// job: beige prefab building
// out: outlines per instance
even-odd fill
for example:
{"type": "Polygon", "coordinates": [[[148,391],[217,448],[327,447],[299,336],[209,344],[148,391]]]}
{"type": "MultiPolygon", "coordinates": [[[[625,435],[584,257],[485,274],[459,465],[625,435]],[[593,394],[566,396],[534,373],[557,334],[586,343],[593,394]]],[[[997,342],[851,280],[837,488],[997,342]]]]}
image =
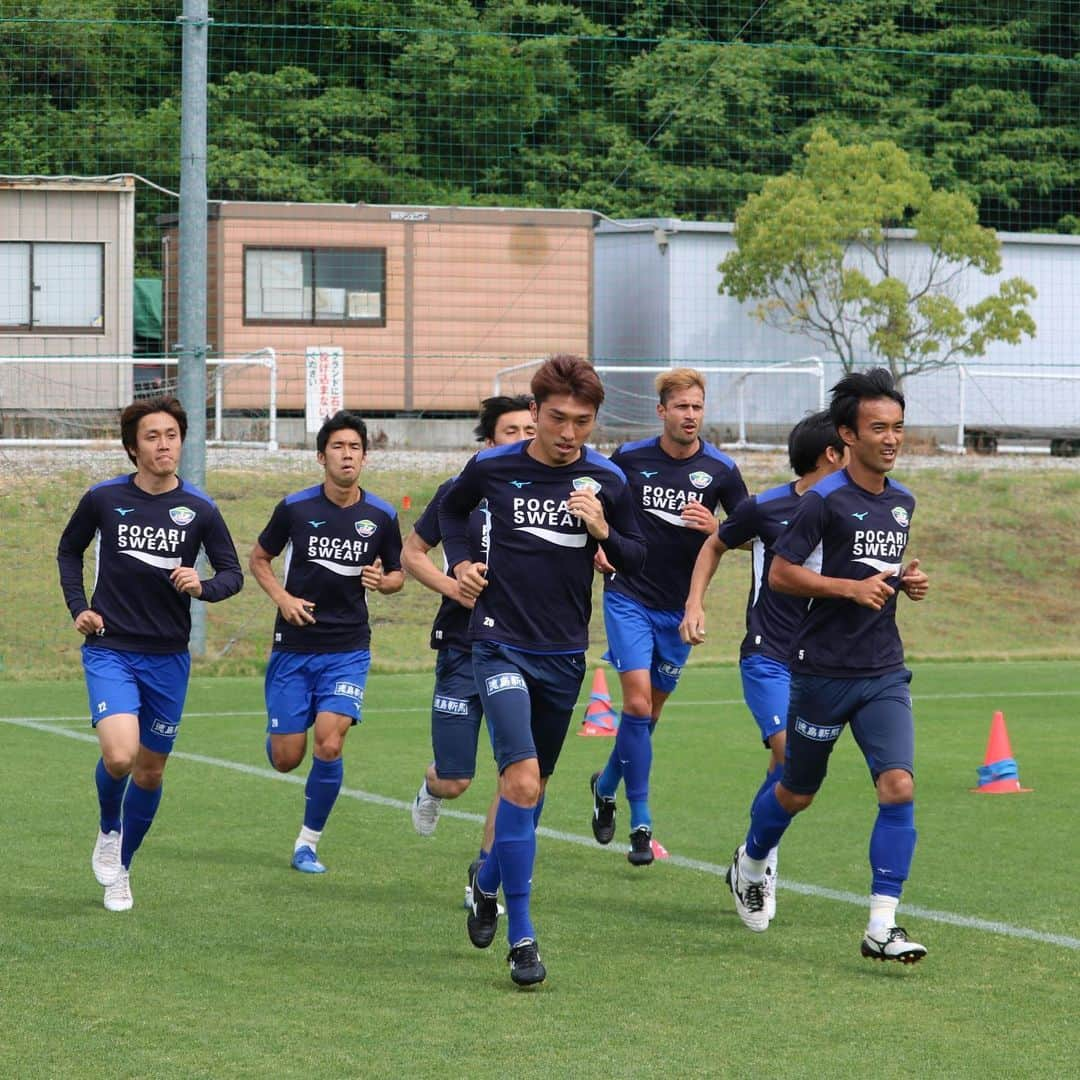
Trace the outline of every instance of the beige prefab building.
{"type": "MultiPolygon", "coordinates": [[[[275,350],[278,368],[277,404],[280,410],[302,410],[305,403],[305,359],[309,349],[340,348],[343,352],[345,404],[361,411],[424,413],[475,411],[479,399],[491,393],[497,371],[557,352],[590,353],[593,216],[589,212],[364,205],[243,203],[211,203],[208,237],[208,343],[212,355],[236,358],[269,347],[275,350]]],[[[164,218],[165,329],[169,341],[176,341],[178,238],[175,219],[164,218]]],[[[225,409],[266,407],[264,375],[231,374],[225,385],[225,409]]]]}
{"type": "Polygon", "coordinates": [[[7,415],[76,409],[114,410],[132,400],[132,363],[67,363],[64,357],[131,357],[132,346],[134,179],[125,176],[88,180],[0,178],[0,358],[0,411],[7,415]],[[48,363],[12,363],[12,357],[50,358],[48,363]]]}

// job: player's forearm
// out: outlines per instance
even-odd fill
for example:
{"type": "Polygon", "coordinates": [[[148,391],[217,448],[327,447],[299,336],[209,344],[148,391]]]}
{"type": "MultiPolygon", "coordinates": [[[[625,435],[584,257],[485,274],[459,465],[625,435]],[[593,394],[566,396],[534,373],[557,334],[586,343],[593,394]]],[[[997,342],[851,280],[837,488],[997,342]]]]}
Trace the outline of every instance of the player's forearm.
{"type": "Polygon", "coordinates": [[[275,605],[279,606],[289,595],[276,577],[269,559],[264,558],[253,553],[249,561],[249,569],[258,584],[275,605]]]}
{"type": "Polygon", "coordinates": [[[791,595],[819,599],[853,599],[854,579],[826,577],[801,565],[790,563],[776,555],[773,560],[770,570],[768,584],[774,591],[791,595]]]}
{"type": "Polygon", "coordinates": [[[403,588],[405,581],[405,574],[403,570],[397,570],[384,572],[376,588],[379,593],[383,595],[391,595],[399,591],[403,588]]]}
{"type": "Polygon", "coordinates": [[[702,546],[696,559],[686,600],[687,605],[692,604],[703,606],[706,592],[717,569],[721,558],[726,548],[714,535],[702,546]]]}

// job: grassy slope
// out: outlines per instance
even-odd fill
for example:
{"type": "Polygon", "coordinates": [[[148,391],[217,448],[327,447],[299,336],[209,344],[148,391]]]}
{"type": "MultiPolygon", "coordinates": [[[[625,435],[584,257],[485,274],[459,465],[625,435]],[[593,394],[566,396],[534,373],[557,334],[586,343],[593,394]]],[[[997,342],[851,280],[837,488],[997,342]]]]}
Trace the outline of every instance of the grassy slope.
{"type": "MultiPolygon", "coordinates": [[[[1080,472],[1028,470],[987,473],[951,467],[947,461],[939,468],[896,474],[913,488],[919,501],[909,550],[932,576],[933,595],[922,605],[905,604],[901,622],[909,655],[915,658],[968,657],[1080,657],[1080,629],[1068,584],[1080,579],[1080,472]]],[[[0,482],[0,504],[6,524],[0,562],[5,617],[0,623],[0,678],[78,675],[78,643],[56,584],[55,541],[84,487],[101,477],[71,473],[51,478],[47,487],[35,479],[6,478],[0,482]]],[[[208,656],[200,670],[213,673],[258,673],[266,659],[273,613],[266,598],[250,579],[239,597],[209,608],[208,656]]],[[[413,582],[400,595],[372,600],[376,670],[422,670],[431,663],[425,645],[436,598],[413,582]]],[[[316,471],[291,474],[221,471],[210,475],[206,486],[222,507],[243,560],[278,498],[317,479],[316,471]]],[[[730,663],[736,657],[749,578],[747,556],[734,552],[724,559],[710,594],[710,639],[695,652],[695,663],[730,663]]],[[[443,477],[378,471],[367,477],[373,490],[396,503],[408,492],[413,508],[401,516],[406,531],[443,477]]],[[[786,476],[748,454],[743,467],[753,491],[784,480],[786,476]]],[[[594,619],[594,657],[602,652],[600,618],[594,619]]]]}

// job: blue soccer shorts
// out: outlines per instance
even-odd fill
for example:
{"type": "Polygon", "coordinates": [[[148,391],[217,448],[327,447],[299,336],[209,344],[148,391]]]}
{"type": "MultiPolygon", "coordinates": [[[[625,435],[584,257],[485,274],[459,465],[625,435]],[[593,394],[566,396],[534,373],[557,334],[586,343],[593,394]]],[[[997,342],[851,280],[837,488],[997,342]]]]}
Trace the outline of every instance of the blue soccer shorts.
{"type": "Polygon", "coordinates": [[[478,737],[483,713],[474,678],[471,652],[451,647],[439,651],[437,655],[431,717],[431,734],[436,774],[442,779],[470,779],[475,775],[478,737]]]}
{"type": "Polygon", "coordinates": [[[610,590],[604,592],[604,617],[608,646],[603,658],[612,664],[619,673],[637,670],[650,670],[650,685],[667,694],[673,692],[691,651],[691,646],[682,642],[678,631],[684,611],[652,609],[618,592],[610,590]]]}
{"type": "Polygon", "coordinates": [[[769,738],[785,730],[788,710],[791,675],[788,666],[770,657],[755,652],[740,659],[740,670],[744,699],[760,730],[762,740],[767,746],[769,738]]]}
{"type": "Polygon", "coordinates": [[[156,753],[168,754],[172,751],[180,725],[190,672],[190,656],[187,652],[163,654],[136,653],[94,646],[82,646],[82,659],[88,694],[92,727],[112,714],[132,714],[138,717],[141,745],[156,753]]]}
{"type": "Polygon", "coordinates": [[[304,653],[277,651],[271,653],[265,679],[265,696],[268,719],[267,730],[270,735],[303,733],[312,726],[318,712],[331,712],[349,717],[354,725],[361,722],[364,693],[371,659],[369,650],[331,653],[304,653]]]}
{"type": "Polygon", "coordinates": [[[545,778],[553,774],[579,695],[586,668],[584,653],[546,654],[528,653],[495,643],[482,641],[474,643],[472,653],[475,684],[491,731],[495,759],[500,773],[510,764],[532,758],[538,759],[540,775],[545,778]]]}
{"type": "Polygon", "coordinates": [[[793,673],[788,714],[786,756],[782,784],[792,793],[810,795],[818,791],[826,775],[829,756],[845,725],[849,725],[874,780],[885,771],[898,768],[914,775],[914,724],[909,687],[912,673],[904,669],[879,676],[864,678],[837,678],[793,673]]]}

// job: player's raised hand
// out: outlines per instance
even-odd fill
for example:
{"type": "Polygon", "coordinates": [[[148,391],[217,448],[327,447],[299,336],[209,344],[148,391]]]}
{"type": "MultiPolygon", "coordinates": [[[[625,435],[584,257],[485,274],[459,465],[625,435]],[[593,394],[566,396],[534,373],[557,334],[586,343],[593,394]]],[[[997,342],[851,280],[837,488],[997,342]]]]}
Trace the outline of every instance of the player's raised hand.
{"type": "Polygon", "coordinates": [[[902,589],[910,599],[918,601],[926,597],[929,585],[929,579],[927,574],[919,568],[919,559],[914,559],[901,571],[900,583],[902,589]]]}
{"type": "Polygon", "coordinates": [[[300,627],[313,624],[317,621],[314,614],[315,604],[302,598],[286,593],[284,598],[278,605],[281,615],[289,624],[300,627]]]}
{"type": "Polygon", "coordinates": [[[596,493],[588,489],[574,490],[567,499],[567,510],[584,523],[589,534],[601,542],[607,539],[609,530],[604,514],[603,505],[596,493]]]}
{"type": "Polygon", "coordinates": [[[377,557],[371,564],[363,567],[361,574],[361,581],[364,587],[368,589],[377,590],[381,584],[384,574],[382,566],[381,557],[377,557]]]}
{"type": "Polygon", "coordinates": [[[697,605],[688,603],[685,609],[683,618],[679,626],[680,639],[686,644],[695,645],[703,644],[706,636],[704,609],[697,605]]]}
{"type": "Polygon", "coordinates": [[[716,519],[710,510],[697,500],[689,500],[679,512],[685,526],[696,531],[704,532],[710,534],[716,529],[716,519]]]}
{"type": "Polygon", "coordinates": [[[202,586],[197,570],[193,567],[185,567],[181,566],[173,570],[170,575],[170,580],[174,588],[179,592],[198,598],[202,593],[202,586]]]}
{"type": "Polygon", "coordinates": [[[895,576],[894,572],[887,570],[868,578],[853,582],[852,599],[858,604],[880,611],[895,591],[892,587],[888,585],[886,579],[891,576],[895,576]]]}
{"type": "Polygon", "coordinates": [[[104,633],[104,622],[100,614],[90,609],[86,609],[75,618],[74,625],[77,631],[85,636],[96,636],[104,633]]]}
{"type": "MultiPolygon", "coordinates": [[[[463,598],[463,604],[467,600],[475,602],[476,599],[487,585],[486,573],[488,568],[485,563],[464,561],[457,564],[454,568],[454,574],[459,584],[463,598]]],[[[466,603],[465,606],[473,606],[466,603]]]]}

